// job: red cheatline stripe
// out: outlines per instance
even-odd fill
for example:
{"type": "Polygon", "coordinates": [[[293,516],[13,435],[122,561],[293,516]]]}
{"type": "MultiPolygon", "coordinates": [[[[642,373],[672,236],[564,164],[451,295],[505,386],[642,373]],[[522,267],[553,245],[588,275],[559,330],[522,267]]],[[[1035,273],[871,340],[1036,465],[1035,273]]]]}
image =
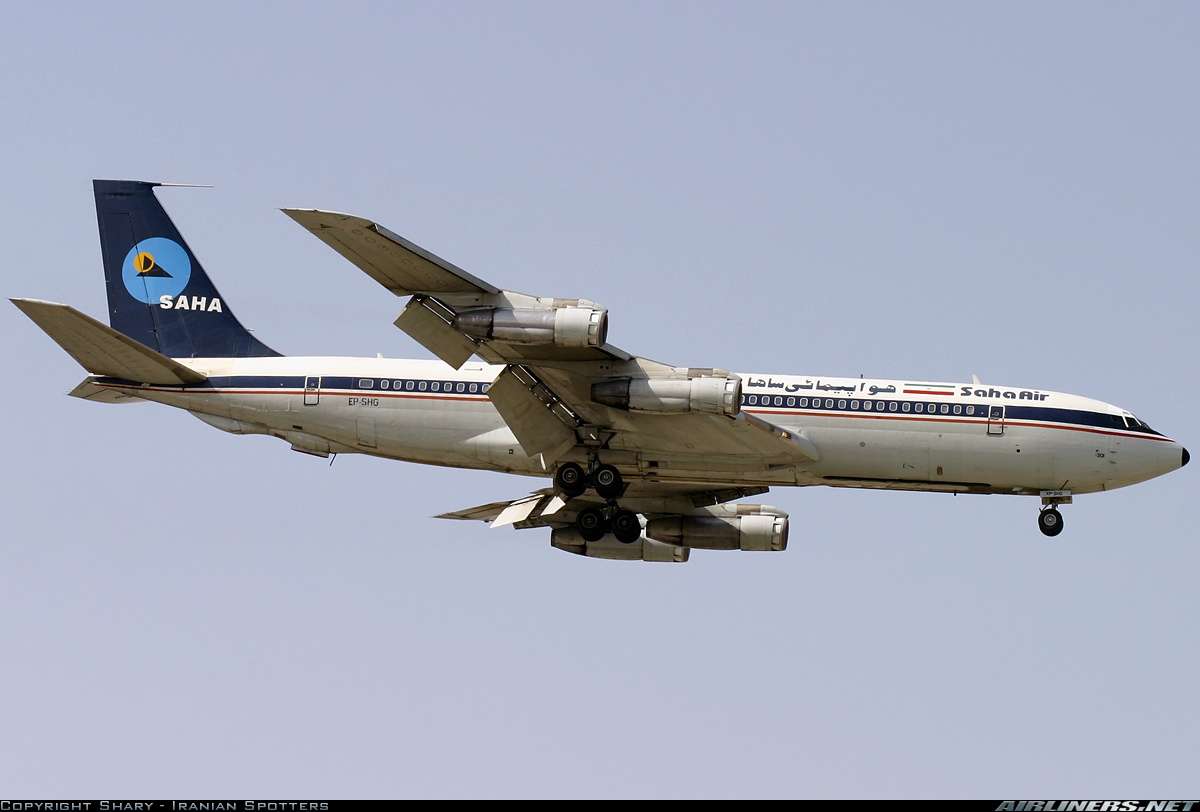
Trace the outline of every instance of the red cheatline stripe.
{"type": "Polygon", "coordinates": [[[952,396],[956,393],[953,390],[949,391],[904,389],[902,393],[909,394],[945,396],[952,396]]]}

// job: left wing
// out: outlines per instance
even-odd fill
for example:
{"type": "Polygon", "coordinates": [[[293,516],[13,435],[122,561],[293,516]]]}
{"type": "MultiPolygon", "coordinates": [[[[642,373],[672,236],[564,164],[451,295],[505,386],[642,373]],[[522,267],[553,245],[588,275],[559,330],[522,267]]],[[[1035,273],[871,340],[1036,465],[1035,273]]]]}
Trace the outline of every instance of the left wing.
{"type": "MultiPolygon", "coordinates": [[[[619,466],[635,484],[657,494],[669,483],[687,483],[692,492],[704,492],[709,483],[808,484],[804,466],[820,458],[810,439],[740,411],[741,380],[725,370],[676,367],[631,355],[607,343],[608,310],[589,300],[537,297],[494,287],[370,221],[349,215],[313,210],[284,209],[285,213],[397,295],[412,297],[395,324],[455,369],[474,355],[505,367],[487,393],[526,453],[549,464],[587,449],[604,451],[605,462],[619,466]]],[[[520,513],[513,503],[494,515],[452,517],[496,519],[510,507],[509,517],[520,513]]]]}
{"type": "Polygon", "coordinates": [[[349,215],[315,210],[283,209],[286,214],[396,295],[413,297],[395,324],[456,369],[475,353],[490,363],[502,364],[535,361],[628,360],[630,355],[606,344],[607,311],[590,301],[541,298],[497,288],[370,221],[349,215]]]}

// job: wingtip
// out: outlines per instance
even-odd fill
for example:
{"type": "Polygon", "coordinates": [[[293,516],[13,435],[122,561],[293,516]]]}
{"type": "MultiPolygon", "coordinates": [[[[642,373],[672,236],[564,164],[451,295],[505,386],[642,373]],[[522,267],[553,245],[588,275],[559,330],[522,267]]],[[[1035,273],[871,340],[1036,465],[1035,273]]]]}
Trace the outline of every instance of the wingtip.
{"type": "Polygon", "coordinates": [[[34,310],[40,307],[47,307],[68,308],[71,306],[56,302],[31,298],[17,297],[12,297],[8,300],[24,312],[28,314],[32,308],[34,310]]]}

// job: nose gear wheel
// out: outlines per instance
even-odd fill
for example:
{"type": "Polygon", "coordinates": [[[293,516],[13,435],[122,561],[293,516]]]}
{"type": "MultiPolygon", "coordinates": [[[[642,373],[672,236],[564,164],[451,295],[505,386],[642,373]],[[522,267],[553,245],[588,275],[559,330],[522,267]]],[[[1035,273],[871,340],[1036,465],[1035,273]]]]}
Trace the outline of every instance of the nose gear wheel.
{"type": "Polygon", "coordinates": [[[1063,520],[1060,512],[1052,506],[1043,510],[1039,513],[1038,520],[1039,528],[1043,534],[1049,537],[1057,536],[1063,529],[1063,520]]]}

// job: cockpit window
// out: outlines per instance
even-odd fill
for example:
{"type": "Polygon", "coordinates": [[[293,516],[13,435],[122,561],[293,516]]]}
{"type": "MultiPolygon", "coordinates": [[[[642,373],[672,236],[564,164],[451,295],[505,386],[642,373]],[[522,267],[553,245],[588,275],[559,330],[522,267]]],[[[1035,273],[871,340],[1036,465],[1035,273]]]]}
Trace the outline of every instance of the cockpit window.
{"type": "Polygon", "coordinates": [[[1160,433],[1151,428],[1148,424],[1133,416],[1130,416],[1131,428],[1140,431],[1161,436],[1160,433]]]}
{"type": "Polygon", "coordinates": [[[1130,431],[1140,432],[1162,436],[1161,434],[1153,429],[1147,424],[1131,414],[1125,414],[1124,416],[1110,415],[1110,419],[1119,427],[1123,427],[1130,431]]]}

